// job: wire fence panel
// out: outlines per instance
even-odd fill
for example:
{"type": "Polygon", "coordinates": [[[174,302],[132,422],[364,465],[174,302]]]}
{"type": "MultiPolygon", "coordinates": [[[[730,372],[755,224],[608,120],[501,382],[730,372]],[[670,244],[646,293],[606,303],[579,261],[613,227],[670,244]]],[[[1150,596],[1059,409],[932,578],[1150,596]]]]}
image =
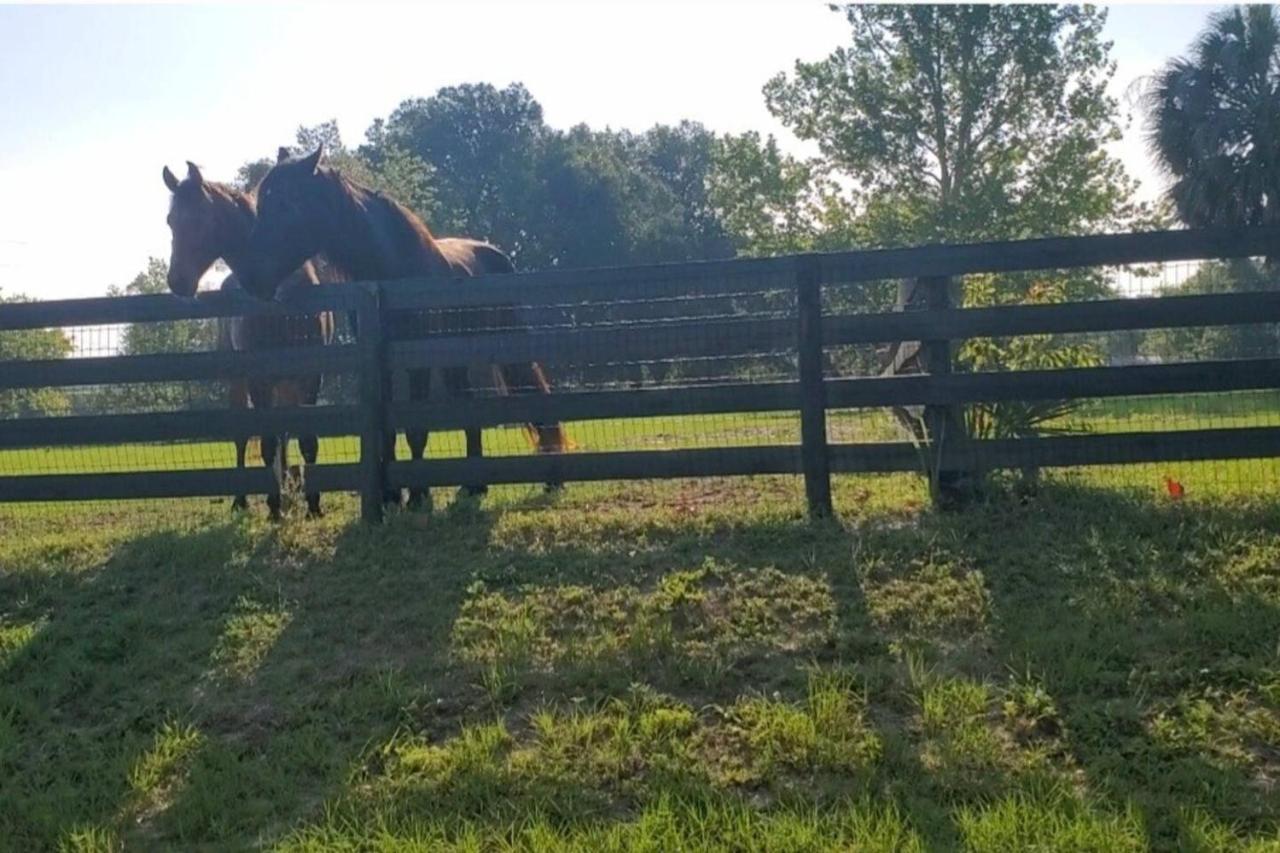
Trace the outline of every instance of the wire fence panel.
{"type": "Polygon", "coordinates": [[[265,434],[286,447],[279,458],[282,473],[307,467],[310,486],[351,486],[329,468],[355,459],[334,393],[343,383],[341,347],[332,347],[332,312],[292,314],[276,306],[249,305],[246,316],[209,316],[230,310],[215,297],[196,304],[149,296],[16,305],[0,310],[0,444],[0,498],[6,501],[197,495],[223,503],[239,494],[275,491],[281,478],[268,476],[265,434]],[[107,316],[137,317],[137,321],[38,327],[40,322],[107,316]],[[312,430],[325,434],[312,454],[312,430]]]}
{"type": "Polygon", "coordinates": [[[778,477],[779,496],[820,502],[832,470],[836,503],[879,501],[911,508],[927,500],[969,499],[1005,482],[1027,486],[1063,476],[1093,485],[1162,489],[1175,498],[1203,491],[1275,487],[1280,414],[1280,281],[1255,254],[1279,236],[1263,228],[1059,239],[608,270],[499,276],[463,281],[325,285],[290,305],[140,297],[0,307],[0,498],[69,497],[78,481],[88,495],[200,494],[273,491],[263,463],[278,460],[279,479],[305,457],[317,489],[362,492],[367,515],[385,491],[510,484],[516,492],[569,482],[616,482],[632,493],[654,480],[700,481],[682,500],[720,494],[730,476],[778,477]],[[376,450],[395,432],[394,457],[376,450]]]}
{"type": "MultiPolygon", "coordinates": [[[[1044,318],[1066,317],[1054,307],[1095,302],[1104,314],[1079,314],[1081,326],[1106,316],[1137,315],[1110,331],[967,337],[951,341],[952,368],[961,375],[928,384],[938,402],[948,404],[964,428],[951,451],[988,482],[999,478],[1022,486],[1062,477],[1090,485],[1158,490],[1177,500],[1189,494],[1275,487],[1280,473],[1270,435],[1228,431],[1272,429],[1280,420],[1280,327],[1273,297],[1280,289],[1275,272],[1258,259],[1239,258],[1230,260],[1184,261],[1131,266],[957,276],[950,280],[953,303],[970,310],[1009,306],[1045,306],[1044,318]],[[1205,326],[1223,308],[1241,318],[1271,320],[1205,326]],[[1173,311],[1181,304],[1176,296],[1220,300],[1193,304],[1205,310],[1173,311]],[[1017,448],[1000,445],[1018,438],[1017,448]],[[1099,464],[1110,458],[1127,464],[1099,464]]],[[[932,440],[924,421],[924,404],[847,410],[833,413],[828,439],[836,443],[904,440],[921,449],[921,468],[929,468],[923,449],[932,440]]],[[[876,348],[869,345],[836,347],[829,374],[842,378],[880,374],[924,379],[920,341],[896,341],[876,348]]],[[[896,281],[837,286],[827,302],[849,313],[884,311],[891,294],[897,311],[919,310],[911,301],[912,282],[896,281]]]]}

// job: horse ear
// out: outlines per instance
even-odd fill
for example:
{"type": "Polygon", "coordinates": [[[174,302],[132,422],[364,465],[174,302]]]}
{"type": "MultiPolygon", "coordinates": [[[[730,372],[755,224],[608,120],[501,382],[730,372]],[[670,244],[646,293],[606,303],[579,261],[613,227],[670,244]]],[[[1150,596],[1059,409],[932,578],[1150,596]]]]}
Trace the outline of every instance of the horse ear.
{"type": "Polygon", "coordinates": [[[199,169],[193,162],[187,160],[188,173],[187,178],[199,185],[203,185],[204,182],[199,169]]]}
{"type": "Polygon", "coordinates": [[[323,143],[321,143],[314,152],[306,157],[303,161],[307,170],[313,174],[317,171],[323,152],[323,143]]]}
{"type": "Polygon", "coordinates": [[[291,155],[290,149],[285,146],[280,146],[277,153],[277,163],[281,163],[289,159],[291,155]]]}
{"type": "Polygon", "coordinates": [[[166,164],[163,170],[163,178],[166,186],[170,191],[172,193],[176,193],[179,186],[179,181],[166,164]]]}

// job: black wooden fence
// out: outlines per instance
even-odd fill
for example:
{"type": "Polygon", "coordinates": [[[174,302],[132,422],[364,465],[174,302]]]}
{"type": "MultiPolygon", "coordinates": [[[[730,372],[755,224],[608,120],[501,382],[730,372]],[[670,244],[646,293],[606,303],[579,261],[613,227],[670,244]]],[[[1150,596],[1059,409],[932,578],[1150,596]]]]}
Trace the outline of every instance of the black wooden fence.
{"type": "MultiPolygon", "coordinates": [[[[1280,356],[1191,363],[980,373],[951,372],[953,342],[971,338],[1280,322],[1280,292],[1125,298],[1060,304],[962,308],[950,305],[948,281],[954,276],[1270,255],[1280,243],[1280,229],[1228,229],[1128,234],[793,256],[631,268],[533,273],[468,282],[418,281],[325,285],[285,306],[208,293],[195,301],[149,296],[0,305],[0,331],[328,310],[353,318],[355,343],[241,353],[215,352],[0,362],[0,390],[216,379],[311,372],[358,376],[360,396],[344,404],[262,410],[42,417],[0,420],[0,449],[202,440],[285,432],[360,437],[360,462],[316,465],[307,472],[308,484],[321,491],[360,492],[365,518],[380,517],[383,487],[526,483],[765,474],[803,474],[811,512],[831,512],[831,473],[921,471],[922,448],[913,442],[835,443],[828,440],[828,409],[922,406],[928,434],[924,467],[935,472],[969,472],[1002,468],[1104,465],[1175,460],[1265,458],[1280,455],[1280,426],[972,440],[956,427],[958,406],[975,402],[1217,392],[1280,387],[1280,356]],[[447,430],[537,421],[582,421],[673,415],[799,411],[802,441],[797,445],[573,453],[381,463],[377,452],[385,429],[447,430]],[[793,381],[737,381],[669,388],[628,388],[413,402],[389,390],[405,369],[538,361],[544,364],[716,357],[790,351],[797,366],[793,381]],[[830,379],[824,372],[824,352],[835,346],[919,340],[925,374],[830,379]],[[917,279],[926,293],[924,310],[842,314],[823,311],[825,286],[917,279]],[[681,299],[722,295],[731,301],[766,292],[791,294],[795,309],[772,315],[681,317],[681,299]],[[388,332],[408,315],[500,311],[509,319],[499,327],[445,326],[423,337],[397,340],[388,332]],[[622,323],[575,324],[574,306],[643,302],[666,304],[659,314],[622,323]],[[523,315],[551,306],[555,322],[511,323],[512,305],[523,315]]],[[[264,494],[271,485],[268,471],[221,469],[0,476],[0,502],[264,494]]]]}

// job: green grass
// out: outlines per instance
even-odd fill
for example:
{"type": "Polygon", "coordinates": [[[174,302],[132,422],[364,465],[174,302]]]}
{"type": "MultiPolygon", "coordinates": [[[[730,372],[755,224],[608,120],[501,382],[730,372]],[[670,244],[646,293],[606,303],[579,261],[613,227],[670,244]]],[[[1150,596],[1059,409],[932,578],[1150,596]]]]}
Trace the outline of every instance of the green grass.
{"type": "Polygon", "coordinates": [[[455,501],[433,515],[398,514],[376,530],[358,524],[354,500],[335,497],[325,520],[290,517],[278,527],[207,501],[9,508],[0,513],[0,849],[573,850],[1280,849],[1280,499],[1204,487],[1182,502],[1070,480],[1047,483],[1033,500],[1003,497],[950,516],[909,508],[924,492],[910,477],[837,478],[838,524],[805,522],[799,484],[784,478],[569,487],[559,498],[501,488],[483,502],[455,501]]]}
{"type": "MultiPolygon", "coordinates": [[[[630,418],[569,424],[568,432],[580,451],[663,449],[744,445],[795,444],[799,442],[800,421],[796,413],[757,413],[745,415],[719,415],[630,418]]],[[[139,444],[0,450],[0,475],[97,472],[104,473],[140,470],[183,470],[234,466],[234,445],[230,442],[194,442],[178,444],[139,444]]],[[[523,428],[501,427],[484,430],[483,439],[487,455],[525,454],[531,450],[523,428]]],[[[359,456],[359,443],[356,437],[321,438],[318,460],[330,463],[355,462],[359,456]]],[[[858,436],[892,434],[893,423],[878,413],[852,413],[841,419],[858,436]]],[[[430,434],[430,457],[461,457],[464,453],[464,435],[458,430],[430,434]]],[[[398,458],[410,458],[402,435],[397,446],[398,458]]],[[[291,441],[289,453],[292,462],[301,462],[296,443],[291,441]]],[[[260,464],[251,457],[250,464],[260,464]]]]}
{"type": "MultiPolygon", "coordinates": [[[[481,502],[446,498],[434,514],[395,513],[378,529],[361,526],[353,498],[331,496],[325,519],[266,523],[260,510],[233,518],[224,500],[0,507],[0,850],[975,850],[1280,850],[1280,469],[1273,460],[1086,469],[1051,474],[1032,497],[1000,492],[962,513],[934,515],[918,476],[836,477],[837,523],[807,523],[798,477],[575,485],[552,497],[531,488],[497,488],[481,502]],[[1163,491],[1163,476],[1178,477],[1188,496],[1175,503],[1163,491]]],[[[795,441],[794,417],[574,426],[583,448],[795,441]]],[[[0,465],[55,468],[229,464],[229,445],[8,453],[0,465]]],[[[1162,409],[1103,406],[1086,413],[1097,431],[1159,425],[1162,409]]],[[[879,440],[893,430],[883,415],[840,415],[831,424],[840,440],[879,440]]],[[[1271,423],[1270,402],[1213,411],[1214,426],[1271,423]]],[[[517,430],[486,436],[489,450],[524,453],[517,430]]],[[[437,453],[461,451],[453,434],[442,437],[437,453]]]]}
{"type": "MultiPolygon", "coordinates": [[[[729,446],[793,445],[800,443],[799,415],[785,412],[730,415],[677,416],[569,423],[568,432],[580,451],[649,450],[729,446]]],[[[1089,401],[1056,425],[1100,435],[1117,432],[1280,426],[1280,391],[1254,391],[1089,401]]],[[[0,451],[0,475],[177,470],[226,467],[234,465],[234,449],[230,442],[196,442],[184,444],[153,445],[145,444],[10,450],[0,451]]],[[[1087,468],[1065,473],[1072,481],[1088,485],[1119,486],[1152,492],[1162,489],[1165,475],[1176,478],[1193,494],[1208,491],[1218,495],[1231,490],[1244,495],[1280,481],[1280,459],[1257,459],[1087,468]]],[[[905,436],[890,413],[883,410],[839,410],[828,413],[828,431],[831,441],[843,443],[901,441],[905,436]]],[[[526,454],[531,450],[521,428],[507,427],[484,430],[485,452],[490,455],[526,454]]],[[[320,462],[342,463],[358,461],[358,442],[353,436],[321,439],[320,462]]],[[[464,442],[461,432],[444,432],[431,435],[429,454],[432,458],[463,456],[464,442]]],[[[905,474],[898,487],[900,506],[914,507],[925,494],[914,489],[915,478],[905,474]]],[[[397,456],[407,460],[409,451],[401,437],[397,456]]],[[[295,443],[290,443],[291,462],[301,462],[295,443]]]]}

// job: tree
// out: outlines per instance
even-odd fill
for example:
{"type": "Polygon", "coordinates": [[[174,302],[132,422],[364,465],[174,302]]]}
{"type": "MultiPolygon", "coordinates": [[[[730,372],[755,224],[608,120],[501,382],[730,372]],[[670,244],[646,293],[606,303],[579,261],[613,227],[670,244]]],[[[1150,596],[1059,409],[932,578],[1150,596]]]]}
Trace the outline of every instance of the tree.
{"type": "Polygon", "coordinates": [[[1272,224],[1280,221],[1280,87],[1280,25],[1271,6],[1238,7],[1214,16],[1187,58],[1172,59],[1156,76],[1146,94],[1149,144],[1157,162],[1173,180],[1168,194],[1182,220],[1191,226],[1272,224]]]}
{"type": "Polygon", "coordinates": [[[634,258],[636,237],[628,219],[637,215],[632,183],[642,178],[630,166],[625,146],[617,135],[609,131],[594,131],[585,125],[579,125],[563,133],[549,135],[543,142],[536,162],[538,194],[529,201],[540,210],[530,229],[532,241],[541,257],[532,260],[527,252],[525,262],[545,266],[591,267],[623,264],[634,258]]]}
{"type": "Polygon", "coordinates": [[[1100,34],[1106,14],[1091,8],[1017,5],[955,6],[899,5],[847,5],[842,10],[852,30],[852,43],[818,62],[797,62],[793,76],[778,75],[764,87],[768,108],[802,139],[818,143],[821,165],[851,184],[859,207],[859,239],[865,246],[977,240],[1089,232],[1115,224],[1132,211],[1128,204],[1134,185],[1105,147],[1120,136],[1117,105],[1104,91],[1115,68],[1100,34]]]}
{"type": "Polygon", "coordinates": [[[664,186],[677,205],[680,219],[678,232],[680,260],[722,258],[734,255],[734,243],[711,198],[710,179],[715,166],[719,147],[716,135],[700,123],[685,120],[676,125],[656,125],[635,139],[632,146],[633,156],[638,166],[649,176],[664,186]]]}
{"type": "MultiPolygon", "coordinates": [[[[374,149],[363,148],[352,152],[344,143],[336,120],[330,120],[311,127],[300,126],[296,132],[295,143],[290,150],[294,153],[308,153],[323,145],[329,163],[360,183],[393,196],[429,222],[435,210],[435,202],[431,184],[431,168],[418,157],[393,144],[383,144],[374,149]]],[[[238,172],[235,184],[242,190],[252,190],[276,162],[276,158],[265,157],[243,164],[238,172]]]]}
{"type": "MultiPolygon", "coordinates": [[[[764,87],[767,106],[802,139],[818,143],[821,168],[850,191],[854,242],[866,246],[975,241],[1084,233],[1112,228],[1141,212],[1131,201],[1135,185],[1106,147],[1121,137],[1117,103],[1105,93],[1115,67],[1101,33],[1106,14],[1088,7],[1067,6],[894,4],[845,6],[841,9],[851,28],[851,44],[816,62],[797,62],[792,76],[779,74],[764,87]]],[[[1006,276],[965,281],[965,303],[1081,299],[1109,292],[1103,276],[1087,272],[1059,277],[1006,276]]],[[[975,342],[961,352],[960,368],[1007,369],[1024,365],[1088,364],[1096,353],[1043,335],[1020,342],[975,342]]],[[[1043,431],[1070,409],[1070,404],[1042,409],[968,407],[964,425],[973,438],[1043,431]]],[[[911,367],[913,346],[906,342],[891,349],[891,364],[911,367]]],[[[912,301],[909,281],[898,293],[899,304],[912,301]]],[[[883,290],[867,288],[870,298],[883,298],[883,290]]]]}
{"type": "MultiPolygon", "coordinates": [[[[65,358],[73,351],[72,342],[61,329],[34,329],[28,330],[0,332],[0,362],[19,360],[49,360],[65,358]]],[[[58,388],[0,389],[0,419],[7,418],[50,416],[64,414],[70,410],[70,401],[63,389],[58,388]]],[[[0,291],[0,305],[31,301],[21,295],[6,295],[0,291]]]]}
{"type": "Polygon", "coordinates": [[[523,85],[516,83],[500,89],[488,84],[468,84],[440,89],[434,96],[404,101],[386,120],[374,122],[359,153],[370,162],[379,163],[389,149],[399,149],[429,164],[433,170],[431,183],[437,204],[427,224],[440,235],[465,235],[494,241],[525,266],[530,255],[540,263],[545,255],[530,232],[537,227],[536,167],[540,143],[548,132],[540,105],[523,85]]]}
{"type": "MultiPolygon", "coordinates": [[[[120,347],[121,354],[128,355],[206,351],[213,349],[217,342],[217,326],[213,320],[181,320],[170,322],[129,324],[123,331],[120,347]]],[[[138,274],[124,287],[114,286],[108,287],[108,297],[165,294],[169,292],[167,281],[168,268],[166,260],[150,257],[146,268],[138,274]]]]}
{"type": "MultiPolygon", "coordinates": [[[[1280,327],[1275,324],[1249,324],[1223,327],[1196,327],[1154,330],[1146,334],[1143,348],[1152,355],[1168,361],[1194,361],[1273,356],[1280,348],[1280,327]]],[[[1248,259],[1206,262],[1182,283],[1165,291],[1168,295],[1175,295],[1275,291],[1278,286],[1275,278],[1261,265],[1248,259]]]]}
{"type": "MultiPolygon", "coordinates": [[[[175,410],[220,405],[225,399],[222,386],[216,382],[136,384],[104,388],[99,404],[113,411],[175,410]]],[[[128,324],[122,333],[119,349],[121,355],[146,355],[210,351],[216,348],[218,340],[217,322],[212,320],[179,320],[177,321],[128,324]]],[[[146,268],[124,287],[113,286],[108,289],[108,296],[130,296],[168,293],[167,278],[167,261],[150,257],[146,268]]]]}
{"type": "Polygon", "coordinates": [[[823,228],[822,205],[814,193],[820,177],[810,165],[782,153],[773,137],[764,138],[752,131],[739,135],[727,134],[717,139],[707,183],[709,201],[726,231],[731,234],[737,252],[746,255],[771,255],[814,250],[829,230],[823,228]]]}

